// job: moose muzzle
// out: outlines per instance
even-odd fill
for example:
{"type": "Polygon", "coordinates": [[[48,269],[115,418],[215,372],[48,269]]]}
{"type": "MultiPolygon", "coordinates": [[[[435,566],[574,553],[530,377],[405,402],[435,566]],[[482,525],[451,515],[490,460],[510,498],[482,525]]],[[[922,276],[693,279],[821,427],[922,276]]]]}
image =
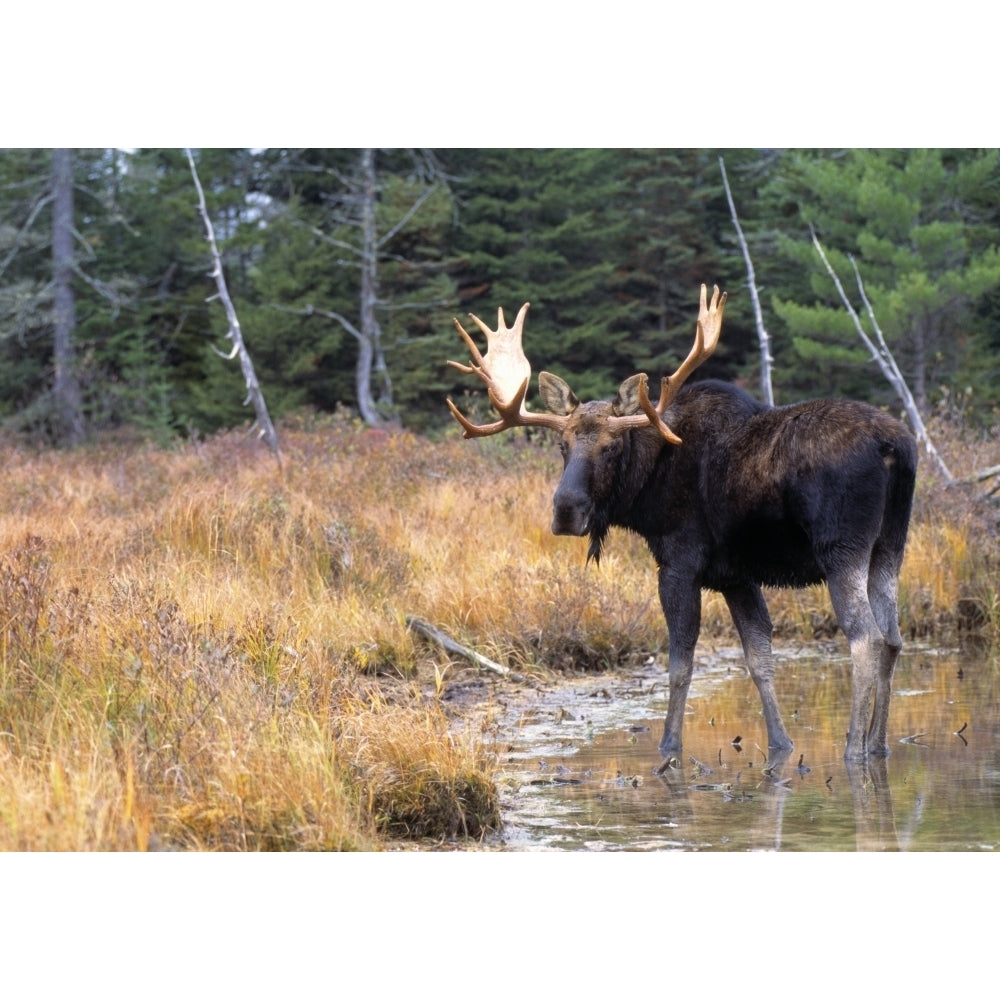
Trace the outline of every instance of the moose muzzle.
{"type": "Polygon", "coordinates": [[[593,503],[589,495],[574,484],[567,484],[565,480],[558,487],[553,499],[553,509],[552,532],[557,535],[585,536],[590,528],[593,503]]]}

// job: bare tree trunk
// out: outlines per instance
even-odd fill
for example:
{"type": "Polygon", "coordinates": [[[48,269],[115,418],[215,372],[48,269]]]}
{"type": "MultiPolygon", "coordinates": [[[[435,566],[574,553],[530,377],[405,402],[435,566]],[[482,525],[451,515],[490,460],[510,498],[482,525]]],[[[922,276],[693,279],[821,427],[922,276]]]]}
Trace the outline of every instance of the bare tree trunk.
{"type": "Polygon", "coordinates": [[[747,244],[740,225],[726,174],[723,157],[719,157],[719,163],[731,215],[747,268],[748,284],[754,309],[758,336],[761,366],[760,379],[761,392],[764,402],[771,406],[775,405],[771,377],[771,369],[773,361],[770,348],[770,337],[765,328],[755,279],[755,273],[747,244]]]}
{"type": "MultiPolygon", "coordinates": [[[[341,221],[361,230],[360,242],[347,243],[327,235],[317,227],[306,226],[314,236],[336,248],[340,263],[359,267],[361,285],[357,318],[352,320],[337,312],[309,304],[300,309],[289,309],[273,302],[270,308],[305,316],[319,315],[335,321],[359,344],[355,369],[355,390],[358,410],[363,420],[373,427],[400,427],[400,420],[393,412],[393,389],[378,314],[387,307],[379,298],[379,265],[383,250],[417,213],[433,194],[446,184],[430,153],[414,158],[418,173],[427,183],[424,189],[397,221],[380,234],[377,223],[378,194],[375,149],[362,149],[355,172],[345,180],[347,200],[352,210],[350,219],[341,221]],[[351,256],[344,260],[342,253],[346,248],[351,256]]],[[[394,303],[393,309],[454,305],[451,300],[405,304],[394,303]]]]}
{"type": "Polygon", "coordinates": [[[362,230],[361,285],[359,354],[356,369],[356,389],[361,417],[371,426],[382,426],[395,423],[385,415],[392,407],[392,390],[381,340],[381,332],[376,313],[378,281],[377,273],[378,247],[375,212],[376,206],[376,178],[374,149],[363,149],[361,158],[362,176],[362,230]],[[378,403],[373,396],[372,375],[377,373],[380,382],[378,403]]]}
{"type": "Polygon", "coordinates": [[[203,191],[190,148],[185,149],[199,199],[199,209],[204,222],[213,262],[212,276],[216,283],[218,294],[209,298],[219,298],[223,303],[229,325],[227,336],[233,343],[233,348],[228,354],[215,350],[222,357],[230,359],[238,356],[248,392],[245,402],[253,402],[256,418],[255,425],[277,459],[280,469],[283,465],[283,458],[274,428],[248,352],[244,343],[238,318],[225,281],[220,254],[215,240],[213,227],[208,213],[203,191]]]}
{"type": "Polygon", "coordinates": [[[54,385],[53,394],[57,437],[63,443],[73,445],[80,442],[84,435],[81,393],[75,370],[75,351],[73,338],[75,327],[75,301],[72,285],[74,246],[74,207],[73,154],[71,149],[54,149],[52,156],[53,221],[52,238],[52,251],[54,286],[54,385]]]}

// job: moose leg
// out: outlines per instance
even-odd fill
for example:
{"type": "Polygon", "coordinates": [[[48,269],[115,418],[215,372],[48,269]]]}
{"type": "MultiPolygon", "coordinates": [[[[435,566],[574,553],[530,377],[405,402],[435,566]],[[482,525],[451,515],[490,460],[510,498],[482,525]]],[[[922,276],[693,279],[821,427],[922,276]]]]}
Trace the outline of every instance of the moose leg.
{"type": "Polygon", "coordinates": [[[659,594],[667,624],[669,641],[669,699],[664,731],[658,750],[665,756],[681,751],[682,746],[682,728],[686,701],[693,670],[694,652],[700,628],[701,595],[700,588],[672,577],[666,567],[661,567],[659,573],[659,594]]]}
{"type": "Polygon", "coordinates": [[[793,743],[784,726],[778,706],[774,685],[775,668],[771,642],[773,628],[760,586],[753,585],[727,589],[724,595],[740,637],[748,669],[760,695],[768,736],[769,748],[775,750],[791,750],[793,743]]]}
{"type": "Polygon", "coordinates": [[[885,642],[877,668],[874,709],[868,735],[868,750],[870,754],[888,755],[887,726],[891,693],[891,680],[902,645],[902,640],[899,629],[897,596],[900,559],[876,547],[872,557],[868,581],[869,602],[885,642]]]}
{"type": "Polygon", "coordinates": [[[890,652],[869,602],[867,564],[864,570],[852,568],[828,575],[828,583],[833,607],[840,626],[849,642],[852,660],[852,708],[845,757],[848,761],[865,759],[872,748],[876,753],[887,754],[884,736],[885,720],[880,721],[872,715],[872,704],[876,694],[876,685],[880,684],[886,693],[884,705],[878,702],[878,713],[888,714],[888,678],[885,671],[890,672],[896,656],[890,652]],[[882,729],[882,745],[873,748],[869,745],[869,731],[877,735],[882,729]]]}

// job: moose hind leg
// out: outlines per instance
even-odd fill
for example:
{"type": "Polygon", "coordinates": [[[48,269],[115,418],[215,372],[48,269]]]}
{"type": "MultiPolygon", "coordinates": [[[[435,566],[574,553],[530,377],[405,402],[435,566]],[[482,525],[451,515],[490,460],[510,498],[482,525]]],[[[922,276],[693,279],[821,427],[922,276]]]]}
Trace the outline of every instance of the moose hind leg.
{"type": "Polygon", "coordinates": [[[885,642],[877,667],[874,704],[871,724],[868,735],[868,754],[885,755],[889,753],[887,731],[892,677],[902,644],[898,618],[898,576],[900,561],[898,557],[886,554],[877,546],[872,557],[868,581],[868,593],[870,605],[885,642]]]}
{"type": "Polygon", "coordinates": [[[832,603],[838,621],[849,643],[852,661],[852,704],[845,759],[860,760],[866,758],[869,752],[884,754],[888,752],[884,734],[885,722],[880,716],[888,714],[888,678],[895,660],[869,602],[867,560],[864,569],[854,567],[828,575],[828,584],[832,603]],[[885,694],[883,700],[877,702],[877,714],[873,714],[872,708],[879,685],[885,694]],[[870,736],[881,742],[874,746],[870,742],[870,736]]]}
{"type": "Polygon", "coordinates": [[[771,641],[773,629],[767,607],[760,588],[755,585],[725,590],[724,595],[740,637],[748,669],[760,695],[768,736],[769,750],[790,750],[793,745],[781,718],[774,686],[775,667],[771,641]]]}

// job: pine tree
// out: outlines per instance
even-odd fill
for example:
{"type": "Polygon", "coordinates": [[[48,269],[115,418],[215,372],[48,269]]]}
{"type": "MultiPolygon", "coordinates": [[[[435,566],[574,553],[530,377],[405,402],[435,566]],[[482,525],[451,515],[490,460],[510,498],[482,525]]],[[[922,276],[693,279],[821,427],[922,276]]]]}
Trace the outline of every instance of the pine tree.
{"type": "Polygon", "coordinates": [[[426,340],[454,307],[454,291],[442,250],[452,205],[447,183],[429,154],[423,151],[304,150],[288,152],[273,168],[268,194],[274,198],[267,226],[256,234],[262,256],[252,275],[251,292],[256,308],[246,313],[248,328],[261,330],[263,348],[256,356],[272,359],[288,397],[275,396],[275,412],[294,402],[332,411],[338,403],[357,408],[367,423],[378,424],[403,418],[409,425],[419,424],[421,403],[426,409],[426,340]]]}
{"type": "Polygon", "coordinates": [[[50,209],[52,198],[48,183],[51,165],[49,152],[42,150],[4,150],[0,158],[0,324],[0,415],[9,426],[31,429],[47,436],[51,426],[51,409],[47,402],[52,359],[51,318],[51,248],[50,209]]]}
{"type": "Polygon", "coordinates": [[[800,239],[782,239],[782,249],[808,276],[810,296],[796,299],[776,294],[773,307],[786,325],[800,363],[796,378],[813,386],[819,376],[823,392],[884,397],[887,393],[873,389],[873,369],[803,226],[812,226],[845,287],[857,287],[847,254],[855,258],[869,301],[920,406],[926,410],[935,387],[951,384],[975,347],[975,306],[1000,283],[1000,254],[995,230],[981,225],[987,192],[996,192],[1000,154],[996,151],[918,149],[914,150],[850,150],[836,154],[796,154],[788,157],[787,168],[776,182],[798,209],[800,239]]]}
{"type": "MultiPolygon", "coordinates": [[[[535,372],[547,367],[565,376],[584,399],[610,395],[624,378],[644,369],[654,378],[671,371],[691,347],[699,284],[722,281],[709,202],[721,189],[721,181],[705,183],[706,155],[695,151],[559,150],[467,150],[449,160],[459,196],[459,228],[454,239],[464,265],[459,296],[492,325],[498,305],[509,315],[527,300],[532,304],[525,346],[535,372]]],[[[730,337],[723,358],[737,338],[730,337]]]]}

